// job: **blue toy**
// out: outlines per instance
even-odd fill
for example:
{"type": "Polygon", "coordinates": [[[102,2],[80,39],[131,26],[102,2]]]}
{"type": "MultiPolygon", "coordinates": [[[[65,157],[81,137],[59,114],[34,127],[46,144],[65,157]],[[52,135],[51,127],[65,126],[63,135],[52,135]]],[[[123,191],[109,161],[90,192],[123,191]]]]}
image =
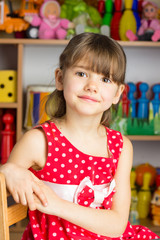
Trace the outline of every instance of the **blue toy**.
{"type": "Polygon", "coordinates": [[[153,114],[155,118],[156,113],[159,113],[160,107],[160,84],[157,84],[153,86],[152,90],[154,93],[154,97],[152,101],[151,100],[153,107],[153,114]]]}
{"type": "Polygon", "coordinates": [[[136,116],[136,105],[137,101],[134,96],[134,94],[136,91],[136,85],[134,83],[130,82],[131,83],[128,83],[129,88],[128,99],[130,100],[131,112],[131,118],[135,118],[136,116]]]}
{"type": "Polygon", "coordinates": [[[135,18],[136,20],[137,31],[138,31],[141,24],[141,20],[138,12],[138,0],[133,0],[132,10],[135,18]]]}
{"type": "Polygon", "coordinates": [[[150,86],[146,83],[141,83],[139,87],[139,88],[141,92],[141,97],[137,100],[138,102],[138,110],[137,117],[141,119],[148,119],[149,109],[149,101],[146,97],[146,92],[148,91],[149,87],[150,86]]]}

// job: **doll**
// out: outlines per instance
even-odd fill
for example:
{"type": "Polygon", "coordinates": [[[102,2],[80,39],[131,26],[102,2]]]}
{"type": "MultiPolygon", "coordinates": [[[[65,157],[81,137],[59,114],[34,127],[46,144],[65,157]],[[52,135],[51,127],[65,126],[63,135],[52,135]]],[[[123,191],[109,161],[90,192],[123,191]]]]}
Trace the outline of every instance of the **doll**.
{"type": "Polygon", "coordinates": [[[143,17],[142,15],[141,25],[136,35],[130,30],[129,29],[126,33],[126,35],[130,41],[134,41],[138,40],[143,41],[158,41],[160,38],[160,22],[158,18],[158,7],[154,2],[148,1],[143,1],[142,5],[143,11],[142,9],[143,17]]]}
{"type": "Polygon", "coordinates": [[[39,16],[38,15],[34,16],[26,16],[25,19],[27,21],[33,26],[35,27],[39,27],[38,33],[38,37],[41,39],[65,39],[67,34],[67,29],[72,28],[74,28],[74,24],[67,19],[63,19],[59,17],[60,15],[60,6],[58,2],[54,0],[45,0],[43,4],[41,6],[39,16]]]}

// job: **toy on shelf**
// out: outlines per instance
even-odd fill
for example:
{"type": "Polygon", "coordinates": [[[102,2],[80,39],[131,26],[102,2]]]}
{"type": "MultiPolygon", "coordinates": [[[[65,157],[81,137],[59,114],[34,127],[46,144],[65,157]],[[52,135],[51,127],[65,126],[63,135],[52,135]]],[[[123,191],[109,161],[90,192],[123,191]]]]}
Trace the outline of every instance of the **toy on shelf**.
{"type": "MultiPolygon", "coordinates": [[[[67,29],[72,28],[74,28],[74,24],[67,19],[64,19],[60,18],[60,10],[61,10],[60,6],[58,2],[54,0],[45,0],[43,4],[41,5],[39,15],[32,16],[30,15],[25,16],[25,20],[29,22],[32,26],[37,27],[39,27],[38,32],[38,37],[41,39],[65,39],[67,34],[67,29]]],[[[29,36],[27,37],[31,37],[33,36],[29,36]]]]}
{"type": "Polygon", "coordinates": [[[138,165],[135,169],[136,175],[136,184],[141,187],[142,187],[142,186],[144,182],[144,174],[146,173],[150,173],[151,177],[149,182],[149,186],[153,186],[155,182],[157,172],[156,174],[156,171],[155,166],[154,168],[151,164],[147,163],[142,164],[138,165]]]}
{"type": "Polygon", "coordinates": [[[105,12],[105,1],[103,0],[99,0],[98,3],[98,7],[97,7],[99,14],[100,12],[101,17],[103,17],[105,12]]]}
{"type": "Polygon", "coordinates": [[[119,30],[120,20],[122,16],[122,0],[115,0],[114,2],[114,6],[115,10],[113,14],[113,17],[112,18],[110,27],[111,37],[116,40],[120,40],[119,30]]]}
{"type": "Polygon", "coordinates": [[[136,35],[132,29],[129,29],[126,33],[127,38],[131,41],[137,41],[135,40],[144,41],[158,41],[160,38],[160,22],[158,18],[158,7],[155,2],[149,1],[143,1],[142,5],[143,9],[143,14],[141,22],[141,25],[136,35]]]}
{"type": "Polygon", "coordinates": [[[135,187],[136,174],[135,170],[132,170],[131,173],[130,177],[131,189],[131,204],[130,209],[129,220],[132,225],[140,224],[139,223],[139,214],[137,209],[138,207],[138,196],[136,186],[135,187]]]}
{"type": "Polygon", "coordinates": [[[16,102],[17,98],[17,72],[12,70],[1,70],[0,73],[0,102],[16,102]]]}
{"type": "Polygon", "coordinates": [[[100,14],[96,8],[92,6],[87,4],[85,1],[81,0],[65,0],[61,7],[61,15],[59,15],[63,18],[66,18],[73,22],[75,25],[75,34],[79,34],[83,32],[92,32],[99,33],[101,32],[100,27],[102,23],[102,19],[100,14]]]}
{"type": "Polygon", "coordinates": [[[152,197],[150,188],[149,187],[151,178],[151,174],[149,172],[145,172],[143,176],[143,184],[139,192],[138,193],[138,208],[139,218],[147,218],[149,214],[150,210],[151,197],[152,197]]]}
{"type": "Polygon", "coordinates": [[[29,85],[27,89],[27,96],[26,101],[27,103],[25,116],[24,127],[27,129],[29,129],[36,125],[44,122],[48,120],[49,118],[46,113],[45,110],[45,104],[49,94],[54,91],[55,87],[42,85],[29,85]]]}
{"type": "Polygon", "coordinates": [[[6,163],[13,147],[15,143],[14,138],[15,140],[15,131],[13,130],[14,128],[13,126],[14,118],[12,114],[7,113],[3,115],[2,120],[5,125],[4,131],[3,129],[1,132],[1,164],[2,164],[6,163]]]}
{"type": "Polygon", "coordinates": [[[155,86],[151,87],[149,92],[149,85],[144,82],[132,83],[134,82],[130,82],[125,85],[129,87],[127,89],[126,86],[120,101],[116,107],[112,108],[112,122],[110,127],[116,130],[121,131],[125,135],[160,135],[160,84],[155,84],[155,86]],[[152,91],[154,95],[153,99],[150,99],[149,94],[151,95],[152,91]]]}
{"type": "Polygon", "coordinates": [[[156,189],[153,195],[151,203],[151,211],[153,220],[152,221],[154,225],[159,226],[160,226],[160,174],[158,174],[156,178],[156,189]]]}
{"type": "Polygon", "coordinates": [[[133,0],[126,0],[124,1],[125,5],[125,9],[121,18],[119,28],[120,39],[123,41],[128,41],[128,39],[126,35],[126,33],[128,30],[132,30],[133,33],[136,34],[136,20],[135,18],[132,10],[133,0]]]}
{"type": "Polygon", "coordinates": [[[141,24],[141,20],[138,12],[138,0],[133,0],[133,3],[132,8],[134,16],[136,20],[136,28],[137,26],[136,31],[138,31],[141,24]]]}

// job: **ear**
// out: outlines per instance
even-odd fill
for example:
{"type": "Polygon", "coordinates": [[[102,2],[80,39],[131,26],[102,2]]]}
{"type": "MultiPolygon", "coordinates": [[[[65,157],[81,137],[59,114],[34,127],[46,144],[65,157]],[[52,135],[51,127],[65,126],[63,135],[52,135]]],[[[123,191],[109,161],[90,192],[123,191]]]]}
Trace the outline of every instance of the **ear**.
{"type": "Polygon", "coordinates": [[[62,91],[63,89],[63,77],[62,70],[59,68],[58,67],[55,71],[55,82],[56,88],[57,90],[62,91]]]}
{"type": "Polygon", "coordinates": [[[117,104],[118,103],[122,93],[123,93],[124,89],[125,89],[125,85],[124,84],[120,84],[122,85],[118,86],[118,89],[114,98],[113,103],[113,104],[117,104]]]}

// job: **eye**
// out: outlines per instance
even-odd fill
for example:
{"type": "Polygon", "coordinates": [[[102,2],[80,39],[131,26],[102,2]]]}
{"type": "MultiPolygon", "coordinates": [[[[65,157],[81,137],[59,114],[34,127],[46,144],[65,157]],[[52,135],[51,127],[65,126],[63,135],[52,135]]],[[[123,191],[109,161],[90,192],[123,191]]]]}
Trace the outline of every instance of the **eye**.
{"type": "Polygon", "coordinates": [[[82,77],[87,77],[87,74],[83,72],[77,72],[76,75],[82,77]]]}
{"type": "Polygon", "coordinates": [[[103,79],[102,77],[102,82],[107,83],[111,83],[111,80],[109,78],[105,77],[103,79]]]}

